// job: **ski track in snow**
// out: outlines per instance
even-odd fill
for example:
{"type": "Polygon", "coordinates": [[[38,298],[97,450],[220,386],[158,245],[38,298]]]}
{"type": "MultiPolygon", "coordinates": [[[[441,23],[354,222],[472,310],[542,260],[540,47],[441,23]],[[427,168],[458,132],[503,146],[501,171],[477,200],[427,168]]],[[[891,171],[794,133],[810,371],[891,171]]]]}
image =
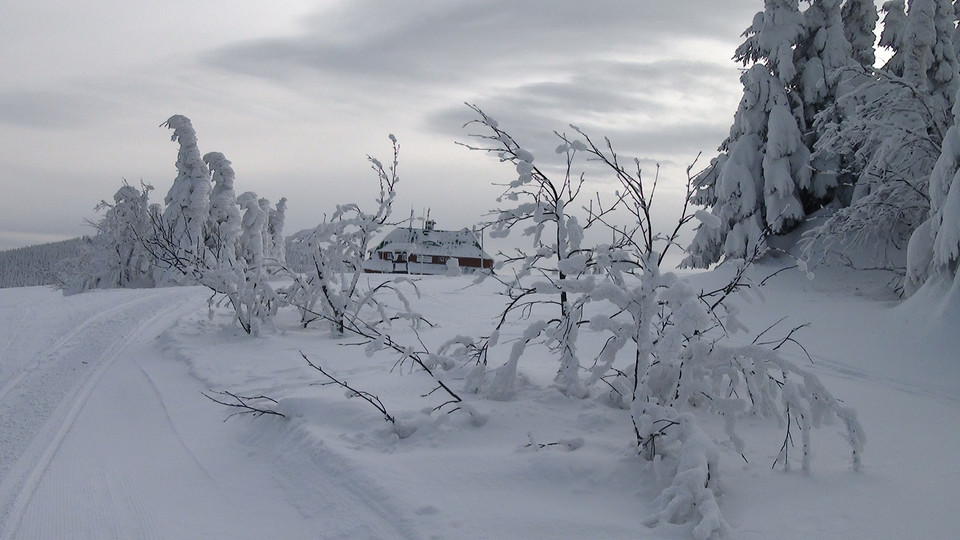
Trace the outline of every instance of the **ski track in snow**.
{"type": "MultiPolygon", "coordinates": [[[[0,466],[0,515],[4,526],[0,537],[5,538],[13,534],[25,506],[50,462],[103,373],[124,351],[130,342],[142,337],[156,323],[176,312],[191,295],[175,290],[165,290],[147,296],[137,295],[104,311],[83,314],[84,321],[62,335],[0,388],[0,415],[4,437],[0,466]]],[[[69,313],[63,317],[73,318],[75,314],[69,313]]],[[[64,321],[56,321],[57,327],[64,321]]]]}
{"type": "Polygon", "coordinates": [[[204,385],[189,373],[188,365],[164,355],[163,346],[177,347],[175,326],[183,314],[199,310],[205,297],[194,289],[179,288],[145,292],[108,291],[106,302],[88,302],[82,313],[62,311],[50,322],[52,344],[27,346],[20,337],[31,325],[29,319],[13,332],[3,349],[4,366],[19,366],[19,372],[7,373],[0,391],[0,540],[19,538],[171,538],[220,537],[249,538],[421,538],[413,523],[370,477],[357,470],[349,460],[308,435],[299,423],[266,419],[222,421],[227,413],[203,398],[204,385]]]}

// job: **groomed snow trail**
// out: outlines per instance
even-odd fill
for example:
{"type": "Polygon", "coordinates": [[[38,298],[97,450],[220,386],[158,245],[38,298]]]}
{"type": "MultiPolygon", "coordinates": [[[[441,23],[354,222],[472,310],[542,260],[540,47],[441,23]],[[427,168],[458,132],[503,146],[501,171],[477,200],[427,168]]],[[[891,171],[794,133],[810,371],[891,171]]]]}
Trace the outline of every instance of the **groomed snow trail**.
{"type": "Polygon", "coordinates": [[[156,337],[149,332],[174,320],[188,300],[197,293],[171,289],[151,292],[105,291],[86,299],[68,298],[58,305],[44,306],[23,317],[23,327],[5,344],[3,366],[13,366],[17,370],[6,376],[0,391],[0,426],[4,432],[0,458],[0,533],[5,537],[12,535],[25,505],[103,373],[128,349],[129,344],[156,337]],[[39,322],[46,331],[35,334],[33,340],[23,339],[26,327],[32,334],[39,322]],[[32,320],[32,313],[42,313],[43,320],[32,320]]]}
{"type": "Polygon", "coordinates": [[[77,309],[37,309],[48,320],[43,338],[50,346],[21,338],[35,321],[26,320],[21,329],[9,329],[0,376],[0,410],[3,435],[0,444],[0,539],[39,538],[418,538],[416,533],[370,485],[352,486],[346,470],[338,474],[283,442],[296,444],[296,429],[287,422],[268,418],[223,422],[228,412],[200,395],[208,389],[190,375],[187,365],[163,353],[169,340],[157,339],[184,315],[204,308],[206,294],[200,289],[180,288],[149,291],[96,291],[82,300],[60,299],[77,309]]]}

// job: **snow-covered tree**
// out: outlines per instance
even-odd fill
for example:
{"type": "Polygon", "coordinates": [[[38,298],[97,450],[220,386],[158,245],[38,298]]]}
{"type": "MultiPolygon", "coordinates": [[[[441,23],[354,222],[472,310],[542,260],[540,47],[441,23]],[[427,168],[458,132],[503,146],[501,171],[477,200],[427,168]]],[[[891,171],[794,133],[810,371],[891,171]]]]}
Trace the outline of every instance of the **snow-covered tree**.
{"type": "Polygon", "coordinates": [[[956,27],[955,9],[951,0],[911,0],[909,7],[906,26],[900,50],[904,55],[903,64],[903,76],[906,81],[921,90],[929,92],[933,101],[930,105],[935,116],[935,120],[939,125],[948,124],[951,110],[957,91],[960,87],[960,70],[953,44],[953,38],[956,27]]]}
{"type": "Polygon", "coordinates": [[[804,18],[799,9],[799,0],[764,0],[764,10],[756,14],[752,23],[744,32],[745,40],[737,49],[733,59],[746,65],[759,62],[764,63],[777,78],[785,85],[791,84],[798,73],[798,68],[795,63],[794,50],[805,34],[804,18]]]}
{"type": "MultiPolygon", "coordinates": [[[[497,200],[502,206],[490,212],[492,219],[484,225],[492,238],[503,238],[518,230],[532,245],[513,254],[501,253],[498,267],[513,266],[513,278],[506,280],[507,294],[513,299],[499,319],[503,325],[516,312],[526,311],[530,305],[528,298],[540,296],[533,304],[553,307],[557,311],[545,321],[534,321],[528,327],[523,340],[515,345],[505,368],[499,371],[492,393],[504,398],[511,396],[516,364],[527,345],[543,337],[560,358],[556,385],[568,396],[585,397],[587,392],[580,376],[581,367],[577,347],[578,325],[582,316],[583,298],[567,289],[563,284],[587,272],[586,262],[592,258],[592,250],[582,245],[585,232],[614,208],[598,209],[591,203],[596,212],[583,222],[574,214],[585,177],[573,175],[572,165],[578,153],[588,150],[580,141],[569,140],[561,136],[563,143],[555,152],[565,157],[566,166],[562,178],[555,179],[536,164],[533,154],[522,146],[476,105],[468,105],[478,117],[470,124],[480,126],[485,132],[471,134],[480,144],[464,144],[467,148],[495,155],[502,161],[513,165],[517,178],[505,186],[504,192],[497,200]],[[528,282],[553,273],[557,276],[554,283],[535,285],[528,282]],[[542,295],[552,289],[553,299],[545,300],[542,295]]],[[[495,330],[492,342],[496,341],[500,327],[495,330]]]]}
{"type": "MultiPolygon", "coordinates": [[[[317,320],[329,321],[334,335],[342,336],[348,328],[372,326],[365,321],[358,323],[357,318],[364,307],[381,310],[375,293],[386,287],[401,295],[400,291],[388,283],[377,287],[367,287],[362,284],[363,265],[374,238],[389,221],[396,196],[395,188],[398,181],[399,144],[395,136],[389,135],[393,146],[393,160],[387,167],[378,159],[368,156],[369,163],[378,177],[380,190],[376,202],[376,211],[367,213],[356,203],[338,205],[335,211],[317,227],[295,233],[291,238],[291,251],[296,253],[297,263],[305,269],[303,273],[289,272],[295,282],[284,290],[289,302],[300,310],[303,327],[317,320]]],[[[389,318],[381,311],[382,319],[389,318]]]]}
{"type": "Polygon", "coordinates": [[[263,214],[264,218],[262,222],[262,227],[261,236],[263,244],[262,249],[263,259],[270,259],[273,252],[273,239],[269,232],[269,218],[271,210],[271,202],[266,198],[259,198],[258,203],[263,214]]]}
{"type": "Polygon", "coordinates": [[[149,185],[142,192],[126,184],[116,193],[114,204],[103,202],[101,207],[108,209],[86,254],[75,262],[63,267],[61,287],[71,292],[97,287],[165,286],[180,284],[200,284],[212,290],[211,312],[220,294],[229,302],[242,329],[248,333],[257,333],[262,325],[269,322],[282,302],[264,278],[268,263],[283,259],[282,231],[286,198],[272,212],[267,201],[263,209],[255,193],[248,192],[236,198],[234,189],[235,171],[222,153],[212,151],[201,158],[195,132],[189,119],[175,114],[161,126],[174,130],[172,139],[180,144],[176,165],[178,174],[165,199],[166,208],[148,202],[149,185]],[[243,206],[245,213],[241,219],[239,205],[243,206]],[[211,194],[211,170],[214,187],[211,194]],[[273,243],[280,240],[279,250],[273,243]]]}
{"type": "MultiPolygon", "coordinates": [[[[173,130],[172,141],[178,142],[180,146],[176,163],[177,176],[164,200],[165,206],[162,216],[163,225],[167,235],[175,244],[177,257],[198,258],[205,242],[204,227],[208,221],[211,186],[211,181],[209,169],[203,160],[198,145],[197,136],[189,118],[181,115],[173,115],[162,125],[173,130]]],[[[158,283],[169,283],[178,277],[177,272],[166,272],[159,278],[158,283]]]]}
{"type": "Polygon", "coordinates": [[[877,22],[879,18],[874,0],[846,0],[841,9],[844,35],[851,48],[852,58],[865,68],[872,67],[876,61],[876,52],[874,46],[876,39],[875,31],[877,22]]]}
{"type": "MultiPolygon", "coordinates": [[[[853,55],[853,48],[847,37],[848,26],[843,22],[840,0],[815,0],[803,14],[806,33],[795,52],[800,70],[794,89],[802,99],[804,115],[802,122],[805,146],[812,152],[824,135],[823,124],[817,122],[817,117],[834,107],[838,97],[860,82],[863,67],[853,55]]],[[[810,166],[813,171],[809,187],[799,194],[805,211],[814,211],[834,198],[844,172],[846,156],[833,154],[825,150],[811,156],[810,166]]],[[[872,53],[873,36],[871,23],[869,49],[872,53]]],[[[873,21],[877,17],[873,7],[873,21]]]]}
{"type": "Polygon", "coordinates": [[[209,269],[200,272],[201,282],[214,290],[227,296],[235,311],[238,321],[246,332],[253,334],[259,334],[262,324],[269,323],[283,301],[266,281],[266,262],[264,254],[264,232],[266,228],[267,216],[255,192],[246,192],[237,197],[237,202],[244,211],[241,221],[241,231],[239,239],[238,259],[240,264],[237,268],[222,266],[218,269],[209,269]]]}
{"type": "Polygon", "coordinates": [[[29,246],[0,251],[0,288],[11,287],[25,287],[43,285],[51,285],[60,286],[62,276],[73,275],[75,266],[87,251],[91,240],[90,236],[85,236],[62,241],[29,246]]]}
{"type": "Polygon", "coordinates": [[[270,243],[271,247],[271,252],[267,255],[279,266],[283,266],[286,264],[285,241],[283,234],[287,204],[287,197],[282,197],[277,203],[274,208],[269,211],[267,231],[271,239],[270,243]]]}
{"type": "MultiPolygon", "coordinates": [[[[775,234],[786,233],[806,218],[806,213],[828,202],[836,196],[844,155],[823,150],[812,160],[812,151],[823,134],[814,121],[818,114],[833,107],[838,95],[849,86],[852,76],[847,68],[859,64],[852,59],[852,48],[844,32],[861,33],[869,24],[856,28],[844,24],[841,0],[813,0],[805,11],[800,11],[798,0],[765,0],[763,12],[757,13],[752,24],[744,33],[745,41],[736,51],[735,60],[752,66],[743,73],[744,96],[735,115],[729,138],[720,147],[721,155],[695,179],[696,192],[693,202],[711,207],[711,225],[719,220],[719,227],[700,225],[685,261],[684,266],[706,267],[725,257],[744,257],[751,253],[766,229],[775,234]]],[[[850,5],[848,13],[856,12],[857,6],[850,5]]]]}
{"type": "MultiPolygon", "coordinates": [[[[953,36],[954,53],[957,58],[960,59],[960,25],[955,30],[953,36]]],[[[960,23],[960,2],[954,1],[955,15],[955,19],[960,23]]]]}
{"type": "Polygon", "coordinates": [[[810,186],[809,154],[795,118],[790,111],[787,95],[780,80],[773,76],[765,65],[756,64],[741,75],[744,91],[722,159],[714,160],[709,168],[697,178],[695,202],[708,204],[719,225],[702,223],[697,230],[684,266],[705,267],[718,261],[721,257],[742,258],[752,253],[767,227],[776,232],[789,229],[805,216],[798,192],[810,186]]]}
{"type": "Polygon", "coordinates": [[[906,288],[908,293],[914,292],[932,275],[946,276],[951,279],[956,276],[960,259],[960,123],[960,105],[954,105],[954,123],[945,136],[941,149],[941,153],[933,169],[929,180],[930,216],[916,228],[908,242],[906,288]]]}
{"type": "Polygon", "coordinates": [[[960,82],[960,71],[954,46],[954,35],[956,31],[956,9],[951,0],[912,0],[907,10],[903,0],[890,0],[883,5],[883,29],[879,42],[880,46],[888,48],[893,54],[884,67],[884,72],[893,80],[892,84],[905,84],[924,97],[929,112],[932,130],[938,130],[941,140],[946,127],[953,121],[950,113],[960,82]]]}
{"type": "Polygon", "coordinates": [[[241,223],[240,246],[239,255],[244,261],[247,268],[261,268],[264,262],[264,233],[266,229],[267,215],[256,193],[248,191],[237,197],[237,202],[243,211],[241,223]]]}
{"type": "Polygon", "coordinates": [[[799,72],[794,86],[798,91],[803,102],[805,126],[812,126],[815,115],[835,102],[837,81],[844,74],[842,69],[851,65],[852,47],[845,34],[845,28],[841,13],[841,0],[814,0],[803,13],[803,21],[804,33],[794,52],[795,62],[799,72]]]}
{"type": "Polygon", "coordinates": [[[943,136],[953,119],[948,113],[953,103],[960,74],[952,43],[955,16],[952,2],[938,0],[914,0],[905,13],[903,2],[894,1],[884,4],[884,28],[880,43],[895,53],[884,69],[866,77],[858,86],[839,98],[834,110],[820,119],[825,135],[818,141],[817,154],[846,156],[845,175],[855,183],[846,207],[840,208],[805,239],[804,255],[811,263],[836,257],[848,263],[878,265],[896,270],[904,267],[904,249],[912,232],[927,216],[930,200],[927,190],[929,175],[938,156],[943,136]]]}
{"type": "Polygon", "coordinates": [[[892,54],[882,68],[886,71],[897,76],[903,76],[903,53],[901,49],[905,39],[907,20],[905,0],[887,0],[880,9],[883,14],[882,29],[878,44],[882,47],[889,49],[892,54]]]}
{"type": "MultiPolygon", "coordinates": [[[[739,418],[774,418],[787,428],[782,449],[775,462],[789,468],[790,439],[801,436],[803,471],[810,469],[810,433],[831,418],[839,418],[852,451],[854,469],[858,469],[865,439],[854,412],[832,397],[814,376],[763,346],[729,346],[726,331],[737,324],[724,301],[746,284],[746,270],[760,251],[756,250],[739,267],[730,282],[712,292],[696,291],[672,274],[660,271],[665,252],[676,247],[677,232],[699,212],[701,224],[719,228],[719,219],[701,210],[693,214],[685,204],[673,233],[658,234],[651,219],[655,186],[644,184],[637,160],[625,167],[607,140],[602,147],[574,126],[578,139],[562,136],[558,153],[567,157],[565,168],[569,171],[577,154],[603,166],[623,188],[615,205],[604,205],[598,198],[579,221],[607,226],[612,242],[593,246],[581,235],[574,250],[556,262],[556,271],[532,274],[518,296],[516,280],[508,280],[509,303],[492,335],[479,341],[457,338],[462,356],[477,362],[465,381],[467,390],[495,399],[510,399],[515,394],[519,362],[530,346],[539,342],[556,346],[562,360],[556,388],[568,395],[580,397],[563,376],[564,353],[571,350],[573,358],[593,358],[592,367],[578,366],[577,388],[589,395],[607,388],[609,402],[628,410],[638,454],[651,461],[669,484],[660,496],[661,510],[644,522],[651,527],[664,523],[693,523],[696,538],[715,538],[729,529],[717,505],[720,447],[701,429],[698,415],[709,411],[722,416],[732,447],[743,453],[743,442],[736,432],[739,418]],[[500,366],[489,365],[497,355],[503,318],[518,316],[529,321],[510,345],[506,361],[500,366]],[[588,331],[607,336],[599,350],[590,350],[579,336],[588,331]],[[558,318],[555,312],[560,292],[566,293],[567,308],[558,318]],[[623,228],[617,211],[629,216],[637,225],[623,228]]],[[[500,213],[504,227],[529,222],[526,232],[544,240],[542,223],[550,224],[550,241],[535,245],[533,257],[553,259],[561,240],[553,240],[559,226],[541,215],[557,211],[554,205],[537,212],[537,200],[529,201],[549,179],[522,148],[499,124],[474,107],[479,123],[492,132],[481,136],[486,146],[469,147],[490,152],[513,165],[520,177],[509,185],[504,200],[519,199],[515,210],[500,213]]],[[[736,145],[762,144],[755,133],[745,133],[737,139],[720,168],[732,176],[741,157],[736,145]]],[[[764,167],[758,147],[744,151],[757,169],[764,167]]],[[[765,120],[768,115],[745,108],[740,118],[745,125],[751,116],[765,120]]],[[[563,223],[571,223],[574,205],[564,205],[563,223]]],[[[527,258],[517,257],[517,274],[525,268],[527,258]]],[[[751,184],[753,198],[764,194],[751,184]]],[[[786,153],[768,152],[781,160],[786,153]]],[[[765,88],[781,88],[775,81],[765,88]]]]}
{"type": "Polygon", "coordinates": [[[91,240],[83,254],[70,264],[62,268],[58,286],[68,295],[95,288],[152,287],[154,283],[152,275],[156,262],[143,244],[152,234],[149,207],[149,193],[153,187],[143,184],[142,190],[125,183],[115,194],[113,203],[103,201],[97,206],[98,210],[106,209],[104,217],[94,225],[98,232],[91,240]]]}
{"type": "Polygon", "coordinates": [[[204,161],[212,172],[213,188],[210,198],[209,220],[207,227],[207,237],[208,247],[213,253],[216,259],[223,264],[229,264],[236,261],[241,229],[241,218],[234,188],[235,173],[230,161],[220,152],[210,152],[203,157],[204,161]]]}

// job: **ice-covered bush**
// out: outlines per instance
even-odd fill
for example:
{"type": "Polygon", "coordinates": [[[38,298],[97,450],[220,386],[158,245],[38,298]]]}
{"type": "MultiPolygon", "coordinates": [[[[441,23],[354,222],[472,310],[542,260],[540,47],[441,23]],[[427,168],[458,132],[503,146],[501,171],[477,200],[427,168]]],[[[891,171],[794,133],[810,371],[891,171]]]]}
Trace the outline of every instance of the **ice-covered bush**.
{"type": "Polygon", "coordinates": [[[141,241],[150,234],[151,223],[149,205],[149,192],[154,188],[144,183],[139,190],[125,182],[113,197],[113,204],[103,200],[96,208],[106,212],[101,220],[93,224],[97,232],[80,255],[60,266],[57,273],[58,286],[67,294],[76,293],[95,288],[152,287],[155,263],[141,241]]]}
{"type": "MultiPolygon", "coordinates": [[[[679,232],[696,214],[685,202],[673,230],[660,234],[651,217],[657,180],[645,184],[638,160],[623,163],[608,139],[600,146],[575,126],[576,139],[559,134],[559,154],[566,155],[566,180],[556,183],[533,164],[532,156],[479,108],[472,107],[489,133],[480,137],[488,145],[469,147],[493,153],[515,166],[519,175],[500,200],[530,199],[494,215],[493,231],[510,231],[521,223],[530,223],[522,232],[534,240],[530,251],[520,250],[513,259],[519,266],[512,280],[505,280],[509,301],[491,335],[479,340],[460,338],[450,345],[463,356],[475,359],[477,366],[467,378],[467,388],[495,399],[512,399],[516,391],[515,379],[527,348],[543,343],[559,356],[557,387],[565,394],[578,397],[609,392],[613,403],[629,411],[638,455],[648,460],[668,484],[661,495],[662,510],[648,520],[648,524],[693,522],[698,539],[722,533],[728,528],[717,506],[719,449],[699,424],[708,413],[720,417],[734,449],[744,452],[738,421],[744,417],[773,419],[786,431],[777,463],[790,468],[789,451],[794,435],[800,434],[802,468],[809,471],[811,431],[836,418],[844,424],[854,469],[859,469],[865,437],[853,410],[840,404],[813,375],[781,356],[777,351],[757,344],[737,345],[728,333],[740,327],[727,300],[741,289],[752,285],[747,278],[749,266],[763,251],[763,235],[749,239],[746,258],[726,262],[737,266],[732,279],[714,291],[697,291],[661,267],[667,251],[676,248],[679,232]],[[597,199],[576,218],[572,197],[582,189],[584,176],[572,184],[570,172],[577,153],[602,165],[621,185],[615,203],[605,206],[597,199]],[[522,327],[500,367],[490,367],[499,352],[500,333],[510,324],[522,327]],[[607,227],[607,244],[585,243],[582,223],[607,227]],[[600,351],[585,351],[579,337],[587,331],[607,336],[600,351]],[[559,317],[536,318],[558,305],[559,317]],[[580,364],[583,358],[593,356],[593,367],[580,364]]],[[[701,217],[701,228],[710,227],[710,215],[701,217]]],[[[692,181],[688,170],[687,193],[690,201],[692,181]]]]}
{"type": "MultiPolygon", "coordinates": [[[[336,335],[344,335],[347,319],[358,317],[363,307],[378,309],[375,293],[386,288],[397,290],[388,284],[369,287],[360,280],[364,273],[363,265],[374,238],[389,221],[396,195],[395,188],[399,180],[398,172],[399,144],[395,136],[389,135],[394,149],[392,162],[386,167],[378,159],[368,156],[368,161],[378,178],[380,190],[376,202],[376,211],[367,214],[357,203],[339,204],[331,215],[315,228],[297,232],[290,239],[291,251],[295,252],[301,272],[288,271],[294,282],[283,290],[289,302],[301,311],[301,324],[305,327],[318,319],[328,321],[336,335]]],[[[390,318],[384,314],[381,319],[390,318]]]]}

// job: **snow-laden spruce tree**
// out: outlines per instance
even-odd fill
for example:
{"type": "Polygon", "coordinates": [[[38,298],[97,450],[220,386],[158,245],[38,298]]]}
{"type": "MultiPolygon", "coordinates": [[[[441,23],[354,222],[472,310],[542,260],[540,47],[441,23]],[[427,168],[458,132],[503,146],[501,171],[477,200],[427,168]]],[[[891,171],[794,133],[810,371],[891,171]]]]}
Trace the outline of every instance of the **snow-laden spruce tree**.
{"type": "Polygon", "coordinates": [[[816,160],[811,160],[811,152],[822,134],[813,123],[816,116],[833,105],[838,94],[851,83],[845,68],[857,64],[852,58],[852,50],[845,33],[862,31],[844,24],[840,0],[815,0],[801,13],[798,0],[765,0],[764,11],[757,13],[752,24],[744,33],[745,41],[736,51],[734,59],[750,67],[741,77],[744,91],[729,137],[720,147],[721,154],[696,178],[694,203],[708,206],[720,222],[719,228],[699,226],[684,266],[706,267],[725,257],[744,257],[766,228],[776,234],[787,232],[805,219],[807,213],[832,199],[836,194],[843,155],[821,152],[816,160]]]}
{"type": "Polygon", "coordinates": [[[223,264],[233,264],[237,259],[237,252],[241,231],[241,218],[234,187],[235,173],[230,161],[220,152],[210,152],[202,157],[212,173],[213,187],[210,199],[209,221],[207,227],[207,246],[216,260],[223,264]]]}
{"type": "MultiPolygon", "coordinates": [[[[960,25],[954,30],[953,39],[954,53],[957,58],[960,59],[960,25]]],[[[954,1],[955,17],[959,23],[960,21],[960,2],[954,1]]]]}
{"type": "Polygon", "coordinates": [[[697,192],[693,198],[694,203],[713,207],[710,212],[717,218],[698,227],[683,265],[703,268],[718,261],[721,257],[744,258],[754,251],[766,228],[779,232],[790,228],[805,216],[799,196],[799,190],[810,186],[809,152],[788,103],[789,99],[780,80],[773,76],[765,65],[756,64],[740,76],[745,91],[735,116],[730,136],[723,146],[725,154],[712,162],[710,167],[696,179],[697,192]]]}
{"type": "Polygon", "coordinates": [[[804,17],[799,8],[799,0],[764,0],[764,10],[755,14],[753,22],[744,32],[745,40],[737,49],[733,59],[746,65],[757,63],[764,63],[776,77],[786,85],[791,84],[799,71],[795,62],[794,52],[797,45],[801,42],[807,31],[804,25],[804,17]]]}
{"type": "Polygon", "coordinates": [[[841,9],[841,14],[845,38],[850,45],[853,59],[863,67],[868,68],[873,66],[876,61],[876,52],[874,46],[876,39],[875,31],[877,22],[879,18],[874,0],[846,0],[841,9]]]}
{"type": "Polygon", "coordinates": [[[841,11],[841,0],[814,0],[803,13],[803,21],[804,33],[794,52],[795,62],[799,72],[793,86],[799,91],[804,109],[804,127],[812,126],[816,114],[828,107],[835,101],[838,79],[843,73],[843,68],[851,65],[852,47],[846,36],[848,30],[843,21],[841,11]]]}
{"type": "Polygon", "coordinates": [[[934,121],[940,126],[952,123],[951,111],[957,92],[960,87],[960,69],[953,44],[953,40],[956,28],[956,14],[952,0],[912,0],[910,3],[902,51],[905,55],[903,79],[918,87],[928,91],[933,101],[930,105],[934,115],[934,121]]]}
{"type": "Polygon", "coordinates": [[[944,276],[950,279],[955,279],[960,259],[960,124],[960,105],[955,104],[953,111],[955,119],[954,124],[948,131],[943,142],[940,155],[931,174],[929,184],[930,216],[917,227],[910,238],[907,253],[906,292],[911,295],[932,276],[944,276]]]}
{"type": "Polygon", "coordinates": [[[855,183],[848,201],[805,239],[804,256],[812,263],[836,258],[846,263],[888,268],[903,273],[904,249],[913,230],[926,218],[930,203],[927,187],[930,172],[939,154],[944,134],[952,121],[950,113],[960,76],[952,42],[955,20],[953,4],[943,0],[914,0],[905,13],[903,2],[894,1],[885,3],[884,31],[879,42],[894,53],[883,70],[877,70],[838,100],[834,109],[820,118],[825,135],[818,141],[817,154],[846,155],[846,175],[855,183]]]}
{"type": "MultiPolygon", "coordinates": [[[[834,106],[838,96],[849,90],[859,81],[863,65],[853,56],[854,50],[847,37],[851,29],[843,22],[840,0],[815,0],[804,13],[805,35],[795,51],[796,62],[800,70],[794,87],[802,99],[804,114],[802,128],[805,145],[812,152],[823,135],[822,126],[816,122],[816,117],[834,106]]],[[[805,211],[813,211],[834,198],[845,163],[845,156],[822,151],[811,157],[810,165],[813,170],[810,185],[801,195],[805,211]]],[[[868,28],[856,27],[857,31],[865,32],[868,28]]],[[[873,42],[871,32],[870,51],[873,42]]]]}
{"type": "Polygon", "coordinates": [[[889,49],[891,53],[889,58],[883,66],[883,70],[897,76],[903,76],[903,55],[901,51],[901,46],[905,41],[905,35],[907,23],[906,0],[888,0],[881,6],[882,20],[882,29],[878,44],[882,47],[889,49]]]}

